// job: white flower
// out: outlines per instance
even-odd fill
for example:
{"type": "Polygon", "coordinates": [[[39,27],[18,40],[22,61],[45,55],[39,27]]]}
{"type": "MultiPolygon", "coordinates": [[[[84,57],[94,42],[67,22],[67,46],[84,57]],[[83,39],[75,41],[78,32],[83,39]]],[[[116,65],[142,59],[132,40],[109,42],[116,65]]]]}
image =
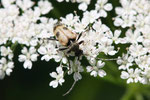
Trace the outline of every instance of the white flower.
{"type": "Polygon", "coordinates": [[[139,68],[143,69],[142,70],[146,68],[150,65],[150,56],[144,55],[145,56],[141,56],[136,59],[135,60],[135,61],[139,68]]]}
{"type": "Polygon", "coordinates": [[[7,59],[3,57],[3,58],[0,59],[0,79],[3,79],[5,76],[5,74],[9,76],[10,76],[11,73],[13,68],[14,68],[14,62],[10,61],[7,61],[7,59]]]}
{"type": "Polygon", "coordinates": [[[123,28],[130,27],[134,25],[136,19],[135,16],[122,16],[122,18],[120,18],[116,17],[114,23],[115,26],[121,26],[123,28]]]}
{"type": "Polygon", "coordinates": [[[114,35],[111,33],[110,32],[112,40],[116,43],[114,44],[117,44],[121,42],[119,37],[121,34],[121,30],[115,30],[114,35]]]}
{"type": "Polygon", "coordinates": [[[73,30],[77,33],[84,33],[85,31],[86,26],[87,28],[87,23],[84,23],[83,21],[81,22],[76,22],[74,25],[75,30],[73,30]]]}
{"type": "Polygon", "coordinates": [[[11,49],[9,48],[11,47],[7,47],[7,49],[5,46],[1,46],[0,48],[1,56],[5,56],[6,57],[7,55],[10,60],[13,58],[13,53],[11,49]]]}
{"type": "Polygon", "coordinates": [[[124,28],[126,27],[130,27],[135,23],[136,17],[135,18],[136,12],[133,7],[135,6],[133,5],[132,4],[134,3],[130,3],[133,1],[130,2],[130,0],[120,0],[120,2],[122,6],[123,7],[116,7],[115,10],[118,16],[115,18],[114,25],[116,26],[120,26],[124,28]]]}
{"type": "Polygon", "coordinates": [[[95,10],[93,10],[89,11],[91,12],[87,11],[83,13],[83,18],[82,19],[83,23],[86,23],[87,25],[94,22],[94,21],[100,17],[100,14],[95,10]]]}
{"type": "Polygon", "coordinates": [[[101,52],[104,52],[107,56],[107,54],[112,55],[114,55],[118,52],[114,50],[114,46],[112,46],[113,41],[107,37],[105,37],[101,39],[100,45],[98,45],[101,52]]]}
{"type": "Polygon", "coordinates": [[[87,4],[83,2],[84,3],[79,4],[78,9],[84,11],[86,11],[87,7],[87,4]]]}
{"type": "Polygon", "coordinates": [[[69,65],[70,68],[68,72],[69,75],[73,73],[74,71],[73,77],[75,81],[81,80],[82,78],[81,74],[79,73],[81,72],[85,71],[84,70],[82,66],[81,67],[81,63],[82,62],[78,61],[77,56],[74,61],[70,61],[70,67],[69,65]]]}
{"type": "Polygon", "coordinates": [[[99,19],[100,20],[96,21],[95,22],[92,27],[93,27],[93,29],[97,32],[103,33],[109,31],[111,29],[104,24],[101,23],[103,22],[99,19]]]}
{"type": "Polygon", "coordinates": [[[61,20],[61,22],[68,26],[72,26],[70,27],[74,26],[75,23],[79,21],[79,16],[75,16],[71,13],[69,14],[68,15],[67,13],[66,18],[61,17],[62,22],[61,20]]]}
{"type": "Polygon", "coordinates": [[[121,19],[122,18],[116,17],[114,21],[114,25],[117,26],[121,26],[123,24],[123,20],[121,19]]]}
{"type": "Polygon", "coordinates": [[[150,22],[149,24],[150,20],[150,15],[146,16],[142,14],[138,14],[140,15],[137,15],[137,18],[135,24],[136,29],[138,29],[140,31],[145,33],[145,28],[148,26],[150,26],[150,22]]]}
{"type": "Polygon", "coordinates": [[[49,86],[53,86],[51,87],[55,88],[59,85],[57,84],[63,85],[61,84],[65,82],[65,81],[63,77],[64,77],[64,71],[63,71],[61,66],[60,66],[56,68],[57,73],[55,72],[50,73],[50,76],[54,78],[56,78],[56,80],[51,81],[49,85],[49,86]]]}
{"type": "Polygon", "coordinates": [[[150,68],[149,67],[145,67],[144,71],[142,72],[141,73],[143,77],[142,76],[141,83],[146,84],[148,84],[150,81],[150,68]]]}
{"type": "Polygon", "coordinates": [[[93,63],[90,64],[93,66],[88,66],[86,67],[87,71],[87,72],[91,72],[90,75],[96,77],[98,74],[101,78],[102,77],[106,76],[106,72],[100,68],[103,68],[105,64],[105,63],[99,60],[95,66],[95,62],[96,64],[95,60],[93,63]]]}
{"type": "Polygon", "coordinates": [[[40,0],[38,3],[38,5],[40,9],[42,14],[47,14],[49,11],[53,9],[52,5],[48,0],[42,1],[44,0],[40,0]]]}
{"type": "Polygon", "coordinates": [[[19,56],[19,60],[20,62],[24,62],[23,66],[24,66],[25,69],[31,69],[32,67],[32,62],[38,61],[37,60],[38,54],[36,53],[36,49],[34,47],[30,47],[29,50],[25,47],[21,50],[22,54],[20,55],[19,56]]]}
{"type": "Polygon", "coordinates": [[[62,59],[62,63],[66,64],[67,63],[67,59],[63,52],[59,51],[58,53],[58,48],[56,48],[56,43],[53,41],[49,41],[48,45],[47,42],[45,45],[41,45],[38,49],[38,52],[42,55],[41,60],[44,60],[48,62],[49,60],[53,58],[56,62],[60,62],[62,59]]]}
{"type": "Polygon", "coordinates": [[[128,55],[129,54],[123,54],[123,56],[122,57],[118,57],[117,64],[121,65],[117,68],[120,70],[125,70],[129,68],[129,67],[133,65],[133,61],[134,61],[133,57],[128,55]]]}
{"type": "Polygon", "coordinates": [[[142,42],[143,40],[143,38],[139,30],[135,30],[134,32],[134,34],[130,28],[126,33],[126,37],[125,37],[128,42],[134,44],[139,43],[137,42],[142,42]]]}
{"type": "Polygon", "coordinates": [[[57,53],[58,53],[56,47],[55,49],[55,45],[49,44],[48,44],[44,46],[40,46],[40,49],[39,47],[38,52],[42,55],[43,55],[41,59],[41,60],[45,60],[48,61],[53,58],[54,58],[57,53]]]}
{"type": "Polygon", "coordinates": [[[120,16],[124,16],[131,15],[131,16],[136,14],[136,12],[133,8],[133,5],[131,4],[134,4],[129,1],[131,0],[120,0],[120,4],[121,2],[122,7],[116,7],[115,9],[116,13],[120,16]]]}
{"type": "Polygon", "coordinates": [[[141,72],[141,70],[137,68],[135,70],[132,68],[131,68],[127,70],[127,73],[126,71],[122,71],[121,74],[121,78],[123,79],[127,79],[127,83],[131,83],[135,82],[136,83],[141,80],[140,74],[141,72]]]}
{"type": "Polygon", "coordinates": [[[134,57],[138,57],[143,55],[147,53],[148,52],[147,48],[145,48],[141,45],[135,44],[137,45],[131,45],[129,48],[129,53],[134,57]]]}
{"type": "Polygon", "coordinates": [[[14,0],[2,0],[1,2],[4,7],[8,7],[13,3],[16,1],[14,0]]]}
{"type": "Polygon", "coordinates": [[[30,0],[16,0],[16,4],[23,10],[25,11],[26,10],[30,8],[34,5],[34,4],[35,3],[30,0]]]}
{"type": "Polygon", "coordinates": [[[97,3],[95,4],[96,8],[95,9],[99,11],[101,17],[107,17],[107,12],[105,11],[111,11],[112,9],[113,8],[111,3],[106,3],[109,1],[107,0],[97,0],[97,3]]]}

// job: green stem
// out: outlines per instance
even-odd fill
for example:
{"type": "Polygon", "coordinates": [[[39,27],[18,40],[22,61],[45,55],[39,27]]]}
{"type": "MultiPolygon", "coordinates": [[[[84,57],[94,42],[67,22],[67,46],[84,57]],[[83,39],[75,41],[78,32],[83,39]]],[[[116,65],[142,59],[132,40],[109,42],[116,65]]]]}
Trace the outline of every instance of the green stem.
{"type": "Polygon", "coordinates": [[[137,83],[133,84],[126,85],[128,86],[126,91],[122,97],[121,100],[132,100],[135,95],[136,100],[143,100],[143,98],[140,92],[141,92],[140,85],[137,83]]]}
{"type": "Polygon", "coordinates": [[[12,47],[10,47],[13,52],[14,52],[18,44],[18,42],[15,42],[15,43],[10,46],[12,47]]]}
{"type": "Polygon", "coordinates": [[[144,99],[141,93],[139,92],[138,91],[135,95],[136,100],[144,100],[144,99]]]}

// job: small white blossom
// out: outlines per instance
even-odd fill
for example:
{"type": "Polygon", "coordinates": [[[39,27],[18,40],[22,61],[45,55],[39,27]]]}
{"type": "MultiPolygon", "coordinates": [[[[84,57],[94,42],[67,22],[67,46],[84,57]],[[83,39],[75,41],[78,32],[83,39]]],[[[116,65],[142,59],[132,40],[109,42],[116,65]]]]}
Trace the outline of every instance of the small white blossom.
{"type": "Polygon", "coordinates": [[[84,11],[86,11],[87,7],[87,4],[83,2],[84,3],[79,4],[78,9],[84,11]]]}
{"type": "Polygon", "coordinates": [[[101,78],[102,77],[106,76],[106,72],[100,68],[103,68],[105,64],[105,63],[99,60],[95,66],[95,62],[96,64],[95,60],[93,63],[90,64],[93,66],[88,66],[86,67],[87,71],[87,72],[91,72],[90,75],[96,77],[98,74],[101,78]]]}
{"type": "Polygon", "coordinates": [[[100,32],[101,33],[109,31],[111,29],[109,27],[102,23],[103,22],[99,19],[100,20],[96,21],[95,22],[92,27],[93,27],[96,32],[100,32]]]}
{"type": "Polygon", "coordinates": [[[10,76],[11,73],[13,68],[14,68],[14,62],[10,61],[7,61],[7,59],[3,57],[3,58],[0,59],[0,79],[3,79],[5,76],[5,74],[9,76],[10,76]]]}
{"type": "Polygon", "coordinates": [[[121,43],[122,42],[120,38],[119,37],[121,34],[121,30],[115,30],[114,35],[111,33],[110,32],[112,40],[116,43],[115,44],[121,43]]]}
{"type": "Polygon", "coordinates": [[[73,76],[74,80],[77,81],[82,79],[82,77],[80,73],[81,72],[85,71],[84,70],[82,66],[81,65],[80,61],[76,60],[78,59],[76,57],[74,61],[70,61],[70,66],[68,67],[71,67],[68,72],[68,74],[70,74],[74,73],[73,76]]]}
{"type": "Polygon", "coordinates": [[[63,71],[61,66],[60,66],[56,68],[57,73],[55,72],[50,73],[50,76],[54,78],[56,78],[56,80],[51,81],[49,84],[49,86],[53,86],[51,87],[55,88],[59,85],[57,84],[63,85],[61,84],[65,82],[64,77],[64,71],[63,71]]]}
{"type": "Polygon", "coordinates": [[[135,59],[135,61],[139,68],[143,69],[142,70],[147,68],[150,64],[150,56],[145,55],[143,56],[139,56],[139,57],[135,59]]]}
{"type": "Polygon", "coordinates": [[[101,16],[100,15],[96,10],[91,10],[90,12],[88,11],[85,12],[84,11],[82,20],[85,24],[86,22],[88,26],[89,23],[92,23],[101,16]]]}
{"type": "Polygon", "coordinates": [[[38,50],[38,52],[42,55],[43,55],[41,59],[41,60],[45,60],[48,61],[53,58],[55,58],[56,54],[58,53],[56,47],[55,49],[55,45],[47,44],[48,45],[43,46],[45,45],[41,46],[40,47],[38,50]]]}
{"type": "Polygon", "coordinates": [[[141,83],[146,84],[148,84],[150,81],[150,68],[149,67],[145,67],[144,71],[142,73],[141,71],[143,78],[142,76],[141,83]]]}
{"type": "Polygon", "coordinates": [[[34,4],[35,3],[30,0],[16,0],[16,4],[23,10],[25,11],[26,10],[30,8],[34,5],[34,4]]]}
{"type": "Polygon", "coordinates": [[[127,83],[131,83],[135,82],[136,83],[141,80],[140,74],[141,72],[141,70],[137,68],[135,70],[132,68],[131,68],[127,70],[127,73],[126,71],[122,71],[121,74],[121,78],[123,79],[127,79],[127,83]]]}
{"type": "Polygon", "coordinates": [[[74,26],[75,23],[79,21],[79,17],[78,16],[74,16],[71,12],[70,14],[68,14],[67,13],[66,18],[61,17],[61,18],[62,21],[60,21],[68,26],[72,26],[70,27],[74,26]]]}
{"type": "Polygon", "coordinates": [[[32,62],[38,61],[37,60],[38,54],[36,53],[36,49],[34,47],[30,47],[29,50],[25,47],[21,50],[22,54],[20,55],[19,56],[19,60],[20,62],[24,62],[23,66],[24,66],[25,69],[31,69],[32,67],[32,62]]]}
{"type": "Polygon", "coordinates": [[[44,0],[40,0],[38,3],[38,5],[42,14],[46,14],[51,10],[53,9],[52,5],[48,0],[42,1],[44,0]]]}
{"type": "Polygon", "coordinates": [[[133,57],[128,55],[129,54],[123,54],[123,56],[122,57],[118,57],[117,64],[121,65],[117,68],[120,70],[125,70],[129,68],[129,67],[133,65],[133,61],[134,61],[133,57]]]}
{"type": "Polygon", "coordinates": [[[107,17],[107,12],[105,11],[111,11],[112,9],[113,8],[111,3],[106,3],[109,1],[107,0],[97,0],[97,3],[95,5],[96,8],[95,9],[99,11],[101,17],[107,17]]]}
{"type": "Polygon", "coordinates": [[[134,44],[139,43],[137,42],[142,42],[143,40],[143,38],[140,32],[140,31],[136,30],[135,29],[134,34],[130,28],[126,33],[126,37],[125,37],[128,42],[134,44]]]}
{"type": "Polygon", "coordinates": [[[131,45],[129,48],[129,53],[134,57],[138,57],[143,55],[147,53],[149,51],[141,45],[136,45],[138,44],[134,45],[131,45]]]}
{"type": "Polygon", "coordinates": [[[11,49],[9,48],[11,47],[7,47],[7,49],[5,46],[1,46],[0,48],[1,56],[4,56],[5,58],[7,55],[10,60],[13,58],[13,53],[11,49]]]}
{"type": "Polygon", "coordinates": [[[13,3],[16,1],[14,0],[1,0],[1,2],[4,7],[8,7],[13,3]]]}

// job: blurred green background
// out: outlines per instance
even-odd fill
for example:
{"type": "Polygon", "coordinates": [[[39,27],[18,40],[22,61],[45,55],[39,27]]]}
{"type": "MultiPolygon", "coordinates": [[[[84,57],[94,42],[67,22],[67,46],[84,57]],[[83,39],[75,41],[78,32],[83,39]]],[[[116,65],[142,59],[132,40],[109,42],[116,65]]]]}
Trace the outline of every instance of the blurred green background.
{"type": "MultiPolygon", "coordinates": [[[[58,64],[51,60],[50,62],[40,61],[36,62],[33,64],[33,68],[30,70],[25,70],[23,67],[22,63],[18,62],[17,57],[20,52],[20,47],[18,47],[15,52],[15,59],[14,57],[15,67],[10,77],[6,76],[4,80],[0,80],[0,100],[150,100],[150,86],[148,85],[136,84],[131,84],[127,85],[125,81],[120,79],[120,73],[117,69],[117,66],[115,62],[109,61],[106,62],[106,66],[104,68],[107,73],[107,76],[103,78],[98,78],[100,77],[95,78],[86,73],[82,73],[83,79],[77,83],[73,89],[70,94],[69,94],[64,97],[62,96],[71,86],[73,82],[73,80],[72,76],[69,76],[65,77],[65,83],[61,86],[55,89],[49,86],[49,81],[53,80],[49,75],[50,72],[55,71],[56,66],[58,66],[58,64]]],[[[82,12],[77,10],[77,8],[78,10],[78,4],[66,3],[57,3],[56,0],[51,0],[52,3],[54,7],[54,10],[50,12],[50,13],[46,15],[48,17],[57,18],[61,17],[59,16],[65,17],[66,14],[71,13],[76,9],[78,14],[82,16],[82,12]]],[[[103,23],[107,24],[114,32],[115,27],[113,25],[111,18],[115,16],[114,9],[112,11],[108,13],[108,17],[106,19],[102,19],[103,23]]],[[[118,6],[120,5],[118,0],[109,0],[113,5],[114,6],[118,6]]],[[[96,1],[97,0],[92,0],[92,2],[89,7],[89,9],[94,9],[94,5],[96,1]]],[[[125,47],[121,45],[121,51],[117,54],[119,55],[123,52],[125,47]]]]}

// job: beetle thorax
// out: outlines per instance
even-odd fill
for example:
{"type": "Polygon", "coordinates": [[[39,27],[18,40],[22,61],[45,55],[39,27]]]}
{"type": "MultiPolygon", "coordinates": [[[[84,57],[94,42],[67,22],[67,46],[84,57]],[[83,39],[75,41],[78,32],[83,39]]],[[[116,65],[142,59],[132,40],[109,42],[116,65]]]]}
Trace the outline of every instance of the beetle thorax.
{"type": "Polygon", "coordinates": [[[79,51],[79,44],[75,42],[76,43],[72,43],[69,47],[70,50],[75,52],[79,51]]]}

